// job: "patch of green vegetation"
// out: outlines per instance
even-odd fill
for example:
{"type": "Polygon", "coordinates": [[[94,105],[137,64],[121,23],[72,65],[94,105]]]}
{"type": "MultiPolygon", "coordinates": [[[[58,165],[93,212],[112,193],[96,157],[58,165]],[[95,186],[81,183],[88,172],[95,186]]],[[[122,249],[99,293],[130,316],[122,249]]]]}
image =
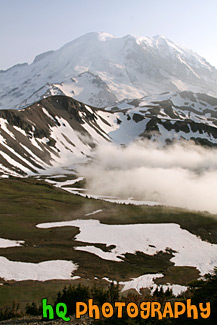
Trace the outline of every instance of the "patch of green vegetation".
{"type": "Polygon", "coordinates": [[[200,274],[198,270],[194,267],[188,267],[186,266],[182,267],[176,266],[172,266],[167,268],[166,272],[163,271],[162,273],[164,273],[164,277],[162,278],[157,278],[153,281],[158,285],[163,285],[168,283],[172,283],[180,285],[187,285],[191,282],[199,278],[200,274]]]}
{"type": "Polygon", "coordinates": [[[59,291],[57,290],[62,290],[65,285],[70,284],[70,281],[48,281],[44,282],[32,281],[24,281],[20,282],[8,282],[0,288],[0,307],[6,307],[10,308],[13,302],[21,304],[20,305],[21,310],[25,310],[26,304],[34,300],[38,305],[41,303],[41,299],[45,297],[49,297],[49,300],[53,303],[55,299],[55,294],[59,291]]]}
{"type": "MultiPolygon", "coordinates": [[[[0,286],[0,308],[11,308],[13,304],[20,304],[20,310],[24,313],[26,305],[34,301],[37,305],[41,305],[41,300],[46,297],[51,305],[53,304],[56,298],[58,291],[62,291],[66,286],[75,286],[80,285],[88,287],[93,287],[93,281],[86,279],[78,279],[76,280],[52,280],[43,282],[37,281],[22,281],[20,282],[8,281],[2,286],[0,286]]],[[[94,281],[94,286],[102,289],[107,288],[109,284],[107,281],[98,279],[94,281]]]]}
{"type": "Polygon", "coordinates": [[[126,253],[124,259],[123,258],[124,261],[133,265],[135,269],[138,269],[138,267],[142,268],[142,272],[141,275],[145,274],[146,273],[162,273],[166,271],[169,267],[173,265],[173,264],[170,260],[173,256],[171,252],[163,252],[161,251],[154,255],[148,255],[142,252],[136,252],[136,254],[126,253]]]}

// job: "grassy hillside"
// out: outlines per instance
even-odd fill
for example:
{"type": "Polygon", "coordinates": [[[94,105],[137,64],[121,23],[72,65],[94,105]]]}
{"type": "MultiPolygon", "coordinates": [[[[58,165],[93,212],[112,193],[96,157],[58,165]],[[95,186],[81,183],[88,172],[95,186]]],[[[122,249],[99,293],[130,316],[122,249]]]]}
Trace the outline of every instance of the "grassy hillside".
{"type": "MultiPolygon", "coordinates": [[[[85,283],[97,282],[101,285],[106,282],[102,280],[94,280],[95,277],[101,278],[106,277],[119,281],[126,281],[133,277],[137,277],[146,273],[153,273],[162,272],[166,277],[157,280],[158,284],[169,282],[179,284],[184,284],[197,278],[199,273],[194,267],[175,267],[170,260],[172,252],[160,252],[152,256],[143,253],[131,254],[126,254],[124,261],[120,263],[101,259],[96,255],[72,249],[74,246],[87,245],[86,243],[75,241],[74,237],[80,230],[75,227],[67,227],[47,229],[39,229],[35,227],[37,223],[93,218],[109,224],[146,223],[178,223],[184,228],[210,242],[217,243],[217,217],[206,213],[200,213],[174,208],[157,206],[153,207],[115,204],[99,200],[86,198],[68,193],[60,189],[55,188],[42,181],[32,178],[22,179],[10,178],[0,180],[0,238],[19,240],[24,240],[25,244],[21,247],[0,248],[0,256],[4,256],[13,261],[32,262],[37,262],[60,259],[71,260],[80,266],[73,274],[80,276],[85,283]],[[100,209],[104,210],[96,215],[84,216],[86,214],[100,209]]],[[[22,306],[33,300],[38,301],[46,295],[52,298],[58,290],[71,281],[49,281],[42,283],[35,281],[25,281],[17,283],[8,280],[0,288],[0,306],[12,304],[13,300],[20,301],[22,306]]],[[[97,246],[105,250],[110,249],[102,244],[97,246]]],[[[78,284],[78,279],[73,282],[78,284]]]]}

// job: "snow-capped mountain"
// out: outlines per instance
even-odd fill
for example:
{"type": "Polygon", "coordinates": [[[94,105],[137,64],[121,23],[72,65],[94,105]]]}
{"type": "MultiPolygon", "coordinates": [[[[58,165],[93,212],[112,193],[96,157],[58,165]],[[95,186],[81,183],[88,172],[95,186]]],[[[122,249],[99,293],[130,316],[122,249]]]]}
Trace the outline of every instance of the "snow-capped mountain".
{"type": "Polygon", "coordinates": [[[56,50],[43,53],[37,56],[32,64],[19,64],[5,71],[0,71],[0,108],[19,108],[30,104],[44,97],[56,94],[63,94],[97,107],[104,107],[126,98],[140,98],[146,95],[168,91],[179,91],[190,90],[196,92],[205,92],[217,96],[217,70],[198,55],[189,50],[184,49],[162,36],[148,37],[135,37],[130,35],[120,38],[104,33],[88,33],[56,50]]]}
{"type": "Polygon", "coordinates": [[[117,102],[116,96],[111,92],[109,88],[103,80],[98,76],[88,71],[86,71],[73,78],[70,78],[60,83],[47,83],[42,87],[22,102],[19,106],[26,106],[34,102],[35,102],[41,98],[45,98],[54,95],[64,95],[75,99],[96,107],[103,107],[111,105],[117,102]]]}
{"type": "Polygon", "coordinates": [[[19,175],[29,175],[37,173],[43,174],[44,170],[50,170],[53,168],[73,168],[76,164],[88,160],[94,145],[111,140],[106,133],[114,128],[114,123],[109,124],[110,118],[114,118],[113,114],[96,110],[65,96],[53,96],[36,103],[31,106],[24,109],[16,110],[0,110],[0,169],[4,174],[19,175]]]}
{"type": "Polygon", "coordinates": [[[28,107],[18,110],[0,110],[0,172],[5,175],[26,175],[50,173],[55,169],[64,170],[71,170],[79,163],[87,162],[91,157],[96,145],[110,142],[120,145],[125,145],[139,138],[147,138],[151,141],[159,140],[163,145],[180,139],[191,140],[202,145],[217,146],[217,99],[204,94],[187,92],[179,93],[164,93],[157,97],[148,96],[139,100],[123,101],[119,103],[114,107],[110,107],[106,110],[98,109],[85,105],[69,97],[63,96],[53,96],[42,100],[28,107]]]}

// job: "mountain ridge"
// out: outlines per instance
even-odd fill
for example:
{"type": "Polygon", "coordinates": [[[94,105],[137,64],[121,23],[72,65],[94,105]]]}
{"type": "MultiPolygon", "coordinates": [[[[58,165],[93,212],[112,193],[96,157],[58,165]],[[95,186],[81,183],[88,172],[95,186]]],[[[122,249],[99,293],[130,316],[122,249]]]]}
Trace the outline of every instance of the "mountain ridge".
{"type": "Polygon", "coordinates": [[[204,146],[217,147],[217,98],[211,97],[205,94],[195,94],[191,92],[182,92],[180,93],[165,93],[155,97],[154,95],[145,97],[139,100],[123,101],[116,105],[105,110],[86,105],[67,96],[52,96],[41,100],[26,108],[17,110],[0,110],[0,172],[4,175],[22,176],[29,175],[38,175],[51,172],[56,169],[68,171],[76,168],[76,164],[87,163],[93,156],[95,147],[110,142],[116,145],[126,145],[139,139],[147,139],[152,142],[158,141],[162,146],[181,140],[191,141],[204,146]]]}

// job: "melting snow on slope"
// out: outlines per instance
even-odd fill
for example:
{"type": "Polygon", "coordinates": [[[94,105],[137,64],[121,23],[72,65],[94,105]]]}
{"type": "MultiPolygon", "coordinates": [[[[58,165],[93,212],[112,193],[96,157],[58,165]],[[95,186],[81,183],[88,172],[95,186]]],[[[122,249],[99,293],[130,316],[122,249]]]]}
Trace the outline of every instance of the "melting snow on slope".
{"type": "Polygon", "coordinates": [[[103,211],[102,209],[98,209],[100,210],[96,210],[90,213],[85,214],[85,216],[88,216],[96,214],[103,211]]]}
{"type": "MultiPolygon", "coordinates": [[[[62,279],[66,280],[68,279],[72,279],[72,272],[77,269],[77,265],[70,261],[60,260],[46,261],[39,263],[31,263],[23,262],[11,261],[4,257],[0,256],[0,278],[3,278],[5,280],[9,280],[22,281],[26,280],[45,281],[55,279],[62,279]]],[[[25,241],[18,241],[0,238],[0,248],[5,248],[21,246],[25,241]]]]}
{"type": "Polygon", "coordinates": [[[66,120],[62,118],[55,116],[60,126],[55,126],[51,128],[51,138],[57,141],[56,146],[57,150],[62,154],[58,157],[51,152],[51,158],[58,163],[62,165],[70,162],[70,166],[77,161],[81,160],[85,160],[87,155],[90,155],[91,149],[89,145],[82,142],[81,136],[74,130],[72,128],[66,120]]]}
{"type": "Polygon", "coordinates": [[[19,163],[12,158],[7,154],[6,153],[1,151],[0,154],[6,161],[7,159],[7,162],[13,166],[15,166],[21,170],[27,173],[29,172],[29,169],[19,163]]]}
{"type": "Polygon", "coordinates": [[[145,205],[152,206],[161,205],[163,204],[158,202],[152,201],[143,201],[135,200],[130,198],[126,200],[124,199],[112,198],[114,199],[110,198],[103,198],[103,200],[113,203],[123,204],[127,204],[128,206],[128,204],[139,205],[145,205]]]}
{"type": "Polygon", "coordinates": [[[160,251],[165,251],[169,248],[175,251],[171,260],[176,266],[192,266],[198,268],[201,274],[202,275],[209,272],[212,272],[214,267],[217,266],[217,245],[203,241],[195,235],[183,229],[177,224],[170,223],[168,224],[140,224],[110,225],[102,224],[97,220],[76,220],[72,221],[58,222],[38,224],[37,228],[48,228],[69,226],[80,227],[80,232],[75,238],[76,240],[87,243],[91,243],[93,245],[85,246],[80,246],[75,249],[81,250],[95,254],[104,259],[120,262],[123,260],[119,257],[123,257],[127,252],[134,254],[138,251],[144,252],[146,254],[153,255],[160,251]],[[115,245],[116,247],[109,252],[105,252],[99,248],[95,247],[92,243],[100,243],[108,245],[115,245]]]}
{"type": "Polygon", "coordinates": [[[131,120],[129,121],[127,116],[123,115],[121,117],[121,127],[118,128],[108,133],[109,136],[115,144],[128,144],[136,138],[141,134],[143,133],[149,120],[150,119],[146,118],[138,122],[137,123],[135,128],[135,122],[133,119],[133,115],[134,113],[138,113],[138,110],[132,110],[128,115],[130,116],[131,120]]]}
{"type": "Polygon", "coordinates": [[[0,238],[0,248],[6,248],[11,247],[22,246],[20,245],[24,243],[24,241],[19,241],[6,239],[0,238]]]}
{"type": "Polygon", "coordinates": [[[8,129],[7,124],[8,126],[8,121],[6,119],[0,118],[0,125],[1,129],[5,131],[11,138],[16,139],[13,133],[8,129]]]}
{"type": "Polygon", "coordinates": [[[59,188],[67,186],[72,185],[83,180],[85,178],[81,177],[77,177],[79,178],[72,180],[68,180],[61,182],[57,182],[53,180],[46,179],[46,183],[47,182],[54,185],[54,186],[59,188]]]}
{"type": "Polygon", "coordinates": [[[13,126],[14,129],[21,133],[25,136],[27,136],[26,132],[21,128],[17,127],[18,126],[13,126]]]}
{"type": "Polygon", "coordinates": [[[44,281],[58,279],[68,280],[72,278],[72,272],[77,269],[77,265],[71,262],[72,261],[60,260],[46,261],[38,263],[33,263],[19,262],[11,261],[4,257],[0,257],[0,277],[6,280],[10,280],[23,281],[27,280],[44,281]]]}
{"type": "MultiPolygon", "coordinates": [[[[128,281],[123,282],[119,282],[120,285],[123,285],[122,292],[130,289],[134,289],[139,293],[141,288],[151,288],[151,292],[153,293],[154,291],[158,286],[154,283],[154,279],[163,277],[164,275],[159,273],[156,274],[146,274],[136,278],[134,278],[128,281]]],[[[187,287],[173,284],[173,285],[168,284],[162,286],[165,292],[169,287],[173,291],[174,295],[177,295],[184,291],[186,291],[187,287]]]]}

